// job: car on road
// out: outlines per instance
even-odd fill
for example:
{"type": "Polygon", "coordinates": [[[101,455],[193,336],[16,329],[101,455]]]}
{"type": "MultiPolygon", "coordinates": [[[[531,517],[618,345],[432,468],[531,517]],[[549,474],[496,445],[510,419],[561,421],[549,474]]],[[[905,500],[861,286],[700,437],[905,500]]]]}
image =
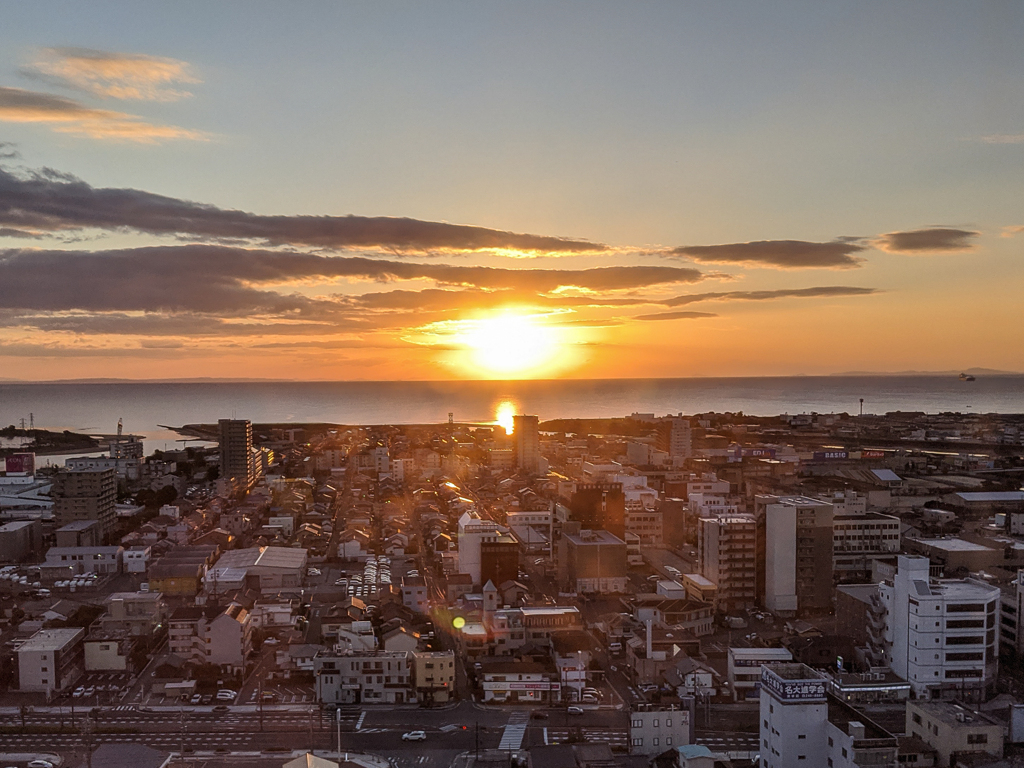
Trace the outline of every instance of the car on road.
{"type": "Polygon", "coordinates": [[[566,710],[568,714],[575,715],[580,715],[584,714],[583,708],[578,706],[569,706],[566,710]]]}
{"type": "Polygon", "coordinates": [[[407,732],[401,736],[403,741],[424,741],[427,737],[425,731],[419,730],[407,732]]]}
{"type": "Polygon", "coordinates": [[[545,720],[549,718],[548,713],[543,711],[535,711],[530,715],[534,719],[541,720],[545,720]]]}

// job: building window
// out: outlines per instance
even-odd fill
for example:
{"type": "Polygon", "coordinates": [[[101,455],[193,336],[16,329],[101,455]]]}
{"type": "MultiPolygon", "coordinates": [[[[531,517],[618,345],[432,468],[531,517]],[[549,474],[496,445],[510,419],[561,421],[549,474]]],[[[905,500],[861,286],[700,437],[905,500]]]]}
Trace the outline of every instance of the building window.
{"type": "Polygon", "coordinates": [[[974,733],[972,734],[968,734],[967,739],[967,744],[987,744],[987,734],[983,733],[974,733]]]}

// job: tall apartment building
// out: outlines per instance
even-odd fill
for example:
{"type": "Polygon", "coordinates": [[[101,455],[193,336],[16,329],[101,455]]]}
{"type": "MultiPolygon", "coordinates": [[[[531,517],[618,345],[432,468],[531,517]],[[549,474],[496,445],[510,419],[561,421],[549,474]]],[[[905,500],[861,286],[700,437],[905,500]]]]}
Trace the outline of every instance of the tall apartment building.
{"type": "Polygon", "coordinates": [[[514,415],[513,420],[514,457],[516,469],[526,474],[535,475],[540,473],[541,460],[539,430],[539,417],[534,415],[514,415]]]}
{"type": "Polygon", "coordinates": [[[833,580],[833,509],[830,503],[802,496],[783,496],[759,495],[755,497],[757,587],[757,600],[770,611],[791,615],[801,611],[826,611],[831,608],[833,580]]]}
{"type": "Polygon", "coordinates": [[[761,667],[760,724],[760,768],[793,768],[797,766],[828,766],[832,768],[897,768],[899,745],[896,737],[869,719],[866,715],[827,693],[824,677],[804,664],[774,664],[761,667]]]}
{"type": "Polygon", "coordinates": [[[53,475],[52,495],[54,503],[54,515],[57,526],[62,527],[74,522],[85,520],[98,521],[104,538],[112,532],[115,522],[115,509],[117,494],[117,477],[115,469],[101,470],[62,470],[53,475]]]}
{"type": "Polygon", "coordinates": [[[692,446],[691,429],[689,420],[681,416],[669,417],[659,420],[657,427],[656,449],[667,453],[674,463],[692,457],[692,446]]]}
{"type": "Polygon", "coordinates": [[[578,522],[583,529],[603,529],[620,538],[625,536],[625,496],[620,483],[612,482],[596,482],[592,483],[578,483],[569,503],[570,520],[578,522]]]}
{"type": "Polygon", "coordinates": [[[756,524],[754,516],[747,514],[734,514],[725,516],[700,519],[698,529],[698,561],[700,574],[718,587],[717,596],[718,603],[726,612],[753,607],[755,603],[756,565],[756,524]]]}
{"type": "Polygon", "coordinates": [[[219,423],[220,437],[220,477],[227,479],[234,478],[243,489],[249,489],[255,480],[252,451],[253,446],[251,421],[247,420],[231,419],[220,419],[219,423]]]}
{"type": "Polygon", "coordinates": [[[627,534],[631,533],[637,536],[642,547],[658,548],[663,546],[664,540],[664,534],[663,513],[661,509],[651,509],[627,502],[625,513],[625,520],[624,529],[627,534]]]}
{"type": "Polygon", "coordinates": [[[908,681],[916,697],[974,699],[979,700],[994,687],[998,669],[999,638],[996,627],[1001,593],[999,588],[977,579],[929,579],[929,561],[926,557],[900,555],[893,581],[879,584],[884,624],[880,639],[885,659],[895,674],[908,681]]]}
{"type": "Polygon", "coordinates": [[[872,512],[840,514],[837,510],[833,518],[833,570],[839,582],[863,583],[870,580],[872,561],[880,557],[890,557],[900,551],[900,520],[895,517],[872,512]]]}

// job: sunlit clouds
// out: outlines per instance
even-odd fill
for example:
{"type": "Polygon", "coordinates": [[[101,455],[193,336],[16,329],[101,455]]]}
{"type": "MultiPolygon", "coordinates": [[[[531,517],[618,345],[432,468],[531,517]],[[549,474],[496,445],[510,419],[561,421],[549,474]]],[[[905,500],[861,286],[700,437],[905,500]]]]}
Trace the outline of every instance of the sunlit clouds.
{"type": "Polygon", "coordinates": [[[111,52],[80,48],[66,47],[62,48],[45,48],[39,51],[37,59],[21,69],[24,74],[56,85],[79,90],[101,98],[168,102],[191,96],[191,92],[180,86],[201,83],[189,64],[178,60],[135,53],[111,52]]]}
{"type": "Polygon", "coordinates": [[[23,89],[0,86],[0,122],[41,124],[56,132],[94,139],[123,141],[150,144],[179,139],[196,140],[207,140],[203,133],[171,125],[158,124],[128,113],[92,107],[65,97],[23,89]]]}

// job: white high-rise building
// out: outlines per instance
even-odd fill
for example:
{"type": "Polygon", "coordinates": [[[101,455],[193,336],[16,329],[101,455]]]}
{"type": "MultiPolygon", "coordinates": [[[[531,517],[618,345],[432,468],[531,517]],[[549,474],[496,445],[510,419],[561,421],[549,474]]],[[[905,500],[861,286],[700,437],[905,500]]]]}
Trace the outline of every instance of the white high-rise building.
{"type": "Polygon", "coordinates": [[[895,768],[898,764],[898,740],[863,714],[826,692],[825,680],[820,674],[804,664],[774,664],[761,667],[760,721],[760,768],[831,767],[836,768],[895,768]]]}
{"type": "Polygon", "coordinates": [[[757,495],[755,499],[755,517],[758,528],[758,594],[769,611],[791,615],[800,610],[829,610],[832,604],[833,538],[833,509],[830,503],[802,496],[757,495]]]}
{"type": "Polygon", "coordinates": [[[479,585],[481,581],[481,546],[483,542],[495,541],[503,534],[507,533],[509,529],[490,520],[481,519],[475,512],[465,512],[459,520],[458,539],[459,572],[472,575],[474,585],[479,585]]]}
{"type": "Polygon", "coordinates": [[[975,579],[929,579],[929,561],[926,557],[900,555],[892,583],[884,582],[879,585],[879,592],[885,611],[883,638],[885,657],[893,672],[910,683],[915,696],[975,697],[994,686],[998,668],[999,640],[997,629],[999,603],[1001,594],[999,588],[975,579]]]}
{"type": "Polygon", "coordinates": [[[692,456],[692,443],[690,422],[680,414],[679,416],[670,416],[658,421],[657,429],[656,448],[668,454],[672,461],[677,464],[692,456]]]}

